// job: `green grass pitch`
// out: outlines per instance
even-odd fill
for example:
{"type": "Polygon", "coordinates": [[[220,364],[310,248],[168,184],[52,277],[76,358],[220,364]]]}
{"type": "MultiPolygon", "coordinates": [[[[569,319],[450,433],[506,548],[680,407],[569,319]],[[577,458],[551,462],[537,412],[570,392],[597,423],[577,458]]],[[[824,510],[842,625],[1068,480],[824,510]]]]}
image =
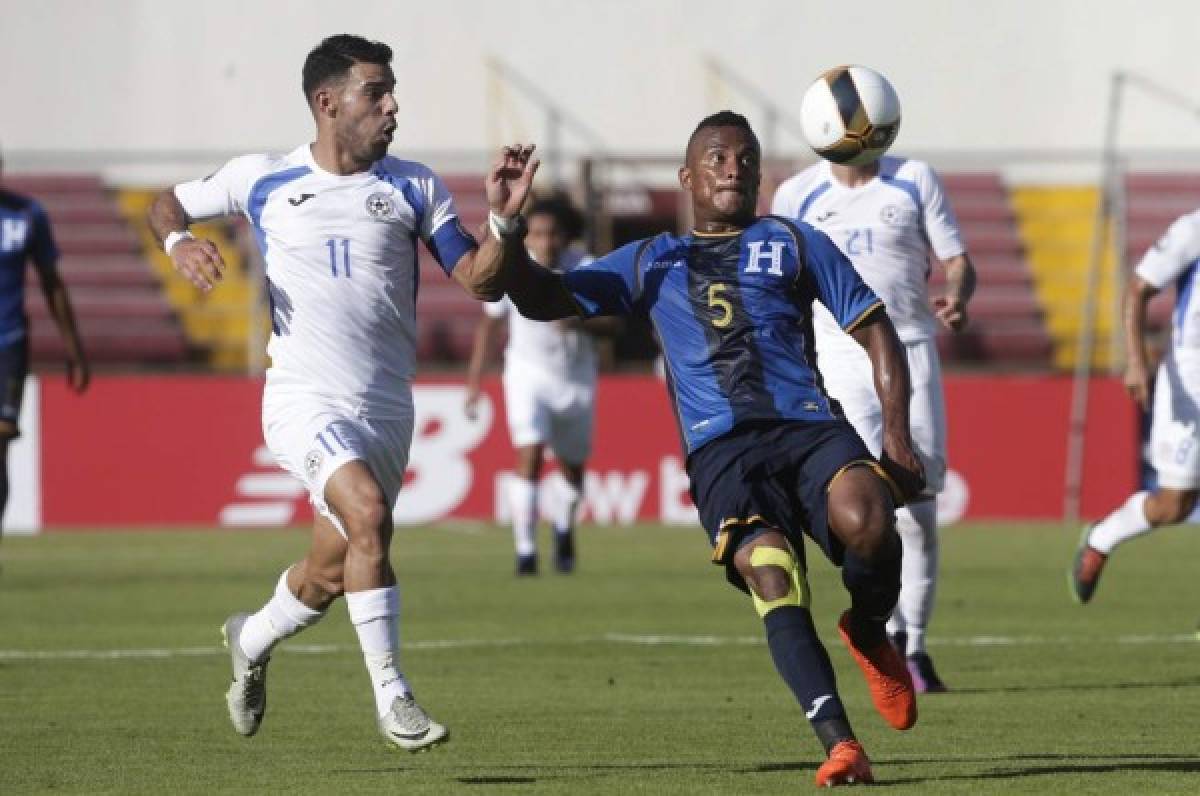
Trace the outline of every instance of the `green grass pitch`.
{"type": "MultiPolygon", "coordinates": [[[[3,540],[0,556],[0,792],[583,793],[771,794],[810,788],[821,754],[797,705],[775,674],[752,606],[707,562],[708,546],[697,528],[583,528],[578,573],[516,579],[507,530],[458,526],[398,531],[393,553],[403,588],[404,666],[423,704],[453,732],[450,744],[420,756],[389,749],[376,734],[369,686],[343,606],[337,604],[325,622],[277,650],[270,668],[268,716],[258,737],[242,739],[228,726],[223,699],[229,660],[218,648],[218,626],[228,613],[261,605],[283,565],[304,550],[303,531],[63,534],[3,540]]],[[[882,787],[893,793],[1200,793],[1200,644],[1192,638],[1199,612],[1194,529],[1171,529],[1128,545],[1114,558],[1093,604],[1080,608],[1069,600],[1064,577],[1077,532],[1060,526],[972,525],[943,530],[943,579],[929,647],[953,692],[921,699],[919,724],[909,733],[892,732],[872,710],[863,682],[834,633],[835,617],[848,601],[836,572],[809,547],[815,616],[838,671],[841,691],[882,787]]]]}

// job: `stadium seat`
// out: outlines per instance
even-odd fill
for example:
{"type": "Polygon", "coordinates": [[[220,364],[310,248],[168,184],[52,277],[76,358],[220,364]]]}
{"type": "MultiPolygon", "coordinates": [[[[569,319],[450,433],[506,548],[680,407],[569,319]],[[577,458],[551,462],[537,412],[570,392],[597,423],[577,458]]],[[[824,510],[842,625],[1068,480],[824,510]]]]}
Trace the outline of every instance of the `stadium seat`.
{"type": "MultiPolygon", "coordinates": [[[[969,327],[960,334],[939,333],[938,347],[948,365],[998,365],[1014,367],[1045,367],[1049,362],[1053,347],[1044,322],[1042,308],[1034,291],[1034,284],[1007,187],[997,172],[944,172],[941,176],[978,274],[977,290],[971,306],[969,327]]],[[[937,296],[945,275],[936,267],[931,275],[931,294],[937,296]]]]}
{"type": "MultiPolygon", "coordinates": [[[[83,342],[92,362],[105,366],[132,367],[181,363],[191,358],[191,348],[146,259],[137,232],[128,225],[114,197],[98,175],[83,174],[55,175],[5,174],[4,184],[8,189],[34,197],[47,209],[60,252],[59,271],[69,290],[83,342]]],[[[31,346],[35,369],[60,363],[66,351],[46,307],[34,275],[30,274],[25,307],[32,321],[31,346]]]]}

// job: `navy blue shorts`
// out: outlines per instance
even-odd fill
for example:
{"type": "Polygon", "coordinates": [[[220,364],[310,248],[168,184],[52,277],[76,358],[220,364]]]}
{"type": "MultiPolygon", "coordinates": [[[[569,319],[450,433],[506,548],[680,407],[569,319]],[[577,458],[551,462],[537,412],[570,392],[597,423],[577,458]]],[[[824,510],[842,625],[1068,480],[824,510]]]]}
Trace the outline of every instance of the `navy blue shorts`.
{"type": "Polygon", "coordinates": [[[29,343],[27,337],[15,343],[0,348],[0,439],[12,439],[19,435],[18,423],[23,397],[23,390],[28,373],[29,353],[29,343]]]}
{"type": "Polygon", "coordinates": [[[701,447],[690,456],[687,463],[693,500],[714,550],[713,562],[725,565],[727,577],[737,587],[745,590],[745,584],[732,563],[734,553],[746,539],[768,530],[778,530],[787,536],[803,565],[803,534],[807,534],[836,566],[842,563],[845,548],[829,529],[827,518],[827,489],[833,478],[845,468],[859,463],[875,465],[875,460],[852,427],[844,419],[816,422],[784,421],[746,423],[701,447]]]}

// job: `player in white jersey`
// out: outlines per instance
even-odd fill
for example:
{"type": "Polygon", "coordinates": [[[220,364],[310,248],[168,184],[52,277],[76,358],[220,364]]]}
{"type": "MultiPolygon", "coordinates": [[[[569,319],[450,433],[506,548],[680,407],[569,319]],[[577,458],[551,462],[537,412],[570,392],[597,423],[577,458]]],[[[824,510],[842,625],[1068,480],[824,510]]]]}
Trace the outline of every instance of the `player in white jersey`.
{"type": "Polygon", "coordinates": [[[186,232],[191,221],[241,213],[249,219],[263,255],[271,300],[272,334],[268,350],[272,360],[264,388],[263,425],[267,444],[281,465],[307,485],[316,516],[307,557],[285,570],[268,602],[257,613],[232,615],[222,628],[233,662],[233,682],[226,696],[231,720],[239,734],[254,735],[262,721],[266,701],[265,674],[271,651],[278,642],[318,622],[334,599],[344,594],[374,689],[379,729],[390,742],[413,751],[444,741],[447,732],[417,705],[399,664],[399,592],[389,558],[393,507],[404,476],[413,428],[414,317],[418,275],[415,242],[420,237],[448,274],[478,299],[493,300],[503,294],[504,255],[515,243],[500,240],[525,199],[536,166],[527,147],[506,148],[485,182],[493,230],[480,245],[462,228],[444,184],[427,167],[387,156],[398,112],[389,47],[352,35],[328,37],[309,54],[303,67],[303,87],[316,123],[316,140],[282,156],[254,155],[236,158],[205,179],[184,183],[162,193],[150,208],[149,221],[177,269],[202,290],[210,289],[225,267],[215,246],[186,232]]]}
{"type": "MultiPolygon", "coordinates": [[[[583,492],[585,464],[591,451],[597,370],[597,353],[591,332],[596,324],[610,324],[612,319],[584,322],[574,319],[546,322],[532,321],[521,315],[507,297],[497,302],[484,304],[484,316],[480,319],[468,368],[466,414],[474,416],[480,396],[480,380],[501,326],[507,320],[508,340],[504,355],[503,390],[510,437],[517,454],[516,476],[509,484],[517,575],[535,575],[538,570],[536,531],[538,522],[539,484],[546,446],[554,452],[562,478],[549,506],[555,542],[555,566],[559,572],[570,573],[575,565],[574,527],[583,492]]],[[[551,198],[536,201],[526,213],[528,225],[527,247],[534,262],[564,273],[593,260],[588,254],[570,245],[582,231],[582,218],[566,199],[551,198]]]]}
{"type": "MultiPolygon", "coordinates": [[[[807,222],[825,232],[850,259],[862,278],[883,301],[907,353],[912,387],[910,418],[912,436],[925,469],[927,488],[923,498],[897,510],[897,527],[903,542],[902,590],[887,630],[906,657],[916,690],[926,692],[946,690],[925,647],[925,633],[932,614],[939,565],[935,495],[943,486],[946,467],[945,409],[935,337],[939,323],[956,332],[964,326],[976,278],[949,201],[933,168],[921,161],[885,156],[867,165],[849,166],[820,161],[781,184],[771,205],[774,214],[807,222]],[[931,303],[927,283],[930,272],[930,252],[946,271],[945,291],[931,303]]],[[[882,450],[882,415],[872,380],[870,362],[852,338],[844,333],[823,307],[814,306],[816,349],[826,387],[875,456],[882,450]]]]}
{"type": "Polygon", "coordinates": [[[1148,357],[1146,349],[1146,305],[1161,290],[1173,284],[1176,290],[1170,343],[1157,370],[1153,392],[1150,461],[1157,474],[1157,489],[1137,491],[1103,520],[1085,528],[1069,574],[1072,594],[1080,604],[1091,601],[1105,564],[1118,545],[1163,526],[1181,523],[1191,515],[1200,492],[1200,311],[1194,295],[1200,259],[1200,209],[1178,218],[1145,254],[1128,283],[1124,298],[1123,317],[1127,356],[1123,383],[1141,410],[1151,409],[1148,357]]]}

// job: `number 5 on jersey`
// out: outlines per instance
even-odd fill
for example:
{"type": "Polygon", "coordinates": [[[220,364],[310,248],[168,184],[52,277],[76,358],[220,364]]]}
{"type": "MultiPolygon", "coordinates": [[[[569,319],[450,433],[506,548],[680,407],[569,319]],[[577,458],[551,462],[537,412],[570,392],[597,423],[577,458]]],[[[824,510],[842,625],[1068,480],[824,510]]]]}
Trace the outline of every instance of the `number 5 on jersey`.
{"type": "Polygon", "coordinates": [[[338,248],[341,247],[341,256],[340,261],[341,271],[340,275],[350,279],[351,275],[350,264],[350,251],[349,253],[350,241],[347,239],[334,239],[332,238],[326,241],[326,246],[329,252],[329,259],[332,277],[337,278],[339,275],[339,267],[338,248]]]}
{"type": "Polygon", "coordinates": [[[708,307],[720,310],[720,315],[712,319],[711,324],[717,328],[726,328],[731,322],[734,314],[733,305],[727,298],[721,298],[721,294],[729,288],[729,284],[719,283],[709,285],[708,293],[708,307]]]}

